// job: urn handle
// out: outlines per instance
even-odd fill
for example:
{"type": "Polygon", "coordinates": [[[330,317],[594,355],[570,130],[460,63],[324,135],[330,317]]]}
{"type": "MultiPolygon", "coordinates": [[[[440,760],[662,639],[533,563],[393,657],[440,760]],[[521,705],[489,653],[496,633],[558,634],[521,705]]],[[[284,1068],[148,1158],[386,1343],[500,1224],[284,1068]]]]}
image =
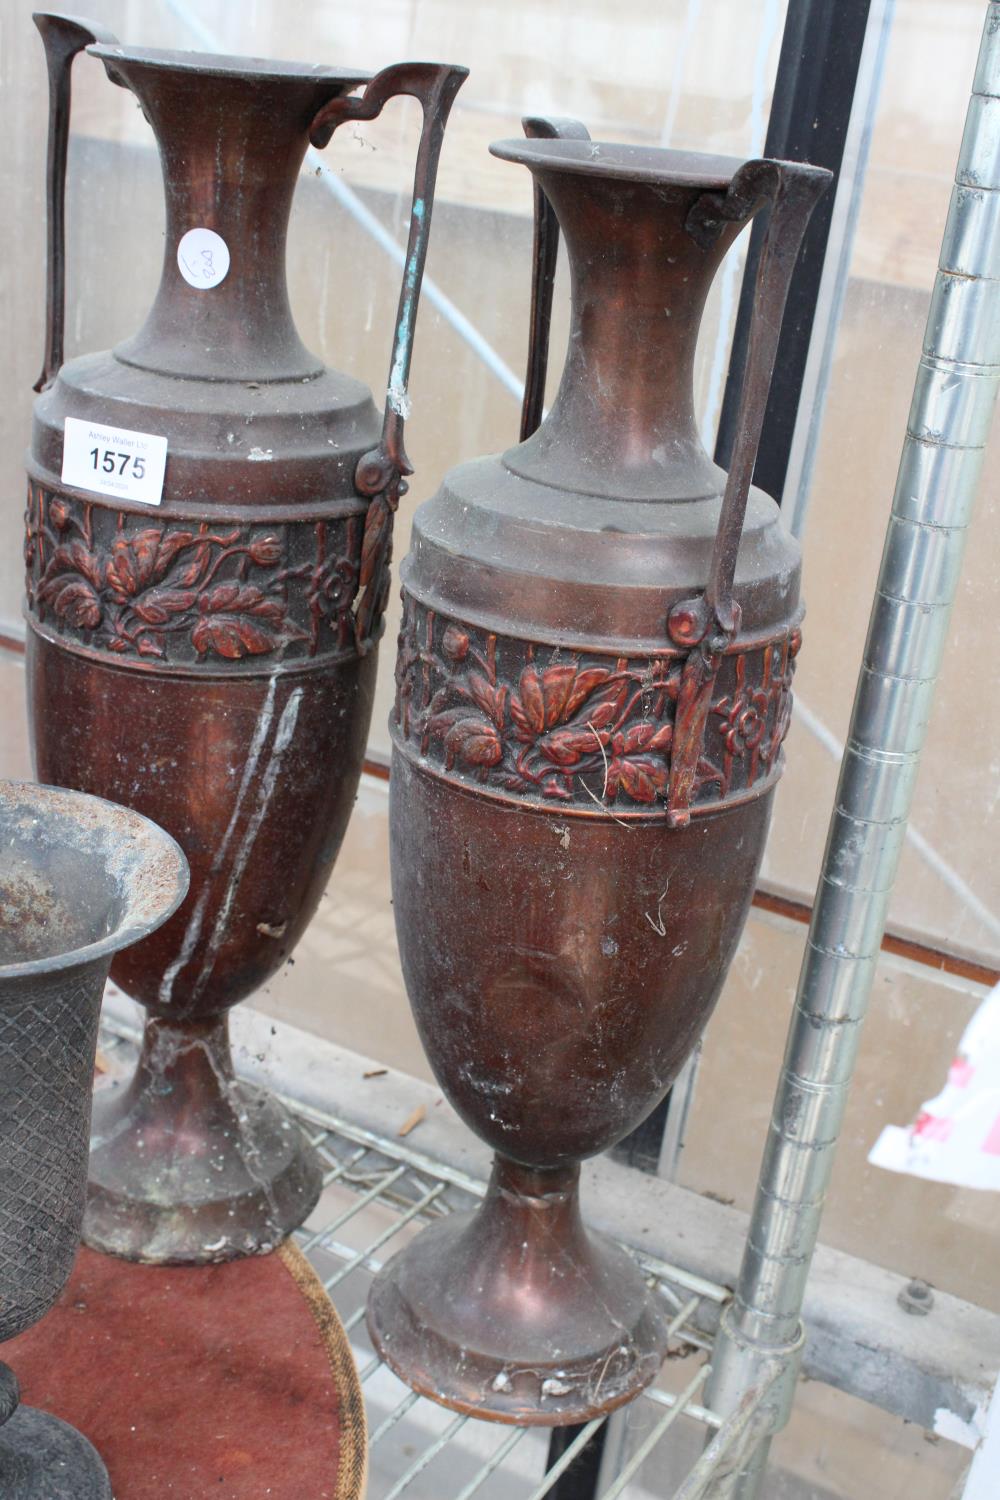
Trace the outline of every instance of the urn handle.
{"type": "MultiPolygon", "coordinates": [[[[548,360],[551,314],[559,238],[558,220],[550,202],[536,178],[533,189],[534,211],[534,231],[528,353],[521,417],[520,442],[531,436],[542,421],[548,360]]],[[[526,116],[521,120],[525,135],[532,139],[565,139],[590,140],[589,132],[583,123],[573,118],[552,116],[526,116]]]]}
{"type": "Polygon", "coordinates": [[[65,187],[71,96],[71,74],[73,58],[87,46],[100,42],[116,45],[118,39],[106,27],[86,19],[54,13],[35,12],[33,19],[42,37],[48,73],[49,97],[46,192],[47,210],[46,331],[42,373],[33,388],[37,393],[49,387],[63,362],[65,315],[65,187]]]}
{"type": "Polygon", "coordinates": [[[832,172],[801,163],[761,159],[749,161],[738,169],[725,193],[701,193],[690,210],[685,226],[690,236],[707,248],[718,238],[727,222],[744,224],[767,207],[769,215],[754,286],[754,305],[742,382],[736,436],[704,593],[673,605],[666,620],[671,640],[688,650],[677,703],[668,792],[668,813],[673,826],[687,825],[713,688],[723,653],[740,628],[740,609],[732,593],[740,540],[776,355],[780,328],[791,278],[812,209],[832,180],[832,172]]]}
{"type": "Polygon", "coordinates": [[[322,108],[313,120],[309,131],[312,144],[322,149],[342,122],[376,119],[389,99],[406,94],[420,101],[423,123],[415,166],[409,232],[394,336],[380,444],[360,458],[355,474],[356,490],[370,498],[363,535],[355,632],[358,649],[365,653],[374,643],[388,592],[393,517],[405,488],[404,477],[413,472],[404,448],[404,428],[409,409],[408,386],[416,315],[427,252],[438,165],[445,127],[455,96],[468,74],[468,68],[444,64],[408,63],[389,66],[373,76],[362,94],[337,97],[322,108]]]}

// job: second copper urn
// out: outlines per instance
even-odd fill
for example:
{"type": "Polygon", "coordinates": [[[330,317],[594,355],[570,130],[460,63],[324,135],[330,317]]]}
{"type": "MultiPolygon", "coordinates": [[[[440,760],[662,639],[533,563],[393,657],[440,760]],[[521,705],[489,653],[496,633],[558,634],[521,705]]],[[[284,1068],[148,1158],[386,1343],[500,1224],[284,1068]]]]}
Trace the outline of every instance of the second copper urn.
{"type": "Polygon", "coordinates": [[[799,644],[799,555],[773,500],[749,486],[789,276],[811,208],[830,174],[781,162],[736,160],[590,142],[581,126],[534,121],[529,142],[503,141],[494,154],[529,166],[536,184],[536,268],[523,441],[503,454],[460,465],[416,515],[412,549],[402,568],[404,613],[399,645],[390,810],[395,914],[406,984],[426,1051],[450,1103],[495,1152],[495,1169],[481,1209],[435,1222],[382,1270],[370,1289],[368,1324],[378,1352],[413,1388],[463,1412],[513,1423],[579,1423],[627,1401],[655,1376],[665,1352],[667,1313],[624,1250],[583,1228],[578,1198],[579,1162],[628,1134],[663,1096],[709,1018],[743,925],[761,857],[790,714],[792,673],[799,644]],[[709,460],[694,424],[692,374],[698,326],[712,277],[740,230],[762,209],[768,212],[736,448],[728,476],[709,460]],[[564,233],[573,277],[569,354],[553,409],[540,425],[550,289],[558,228],[564,233]]]}
{"type": "Polygon", "coordinates": [[[85,1237],[91,1246],[130,1257],[173,1262],[221,1259],[271,1249],[308,1215],[321,1189],[320,1163],[295,1123],[269,1094],[233,1078],[226,1012],[280,968],[310,920],[333,867],[355,796],[369,724],[395,509],[410,469],[402,443],[410,359],[442,131],[465,69],[403,63],[378,73],[124,47],[91,23],[39,15],[50,74],[48,331],[29,464],[26,547],[29,699],[38,775],[47,781],[100,794],[143,812],[172,832],[191,861],[191,893],[171,922],[115,962],[111,976],[149,1012],[135,1079],[96,1107],[85,1237]],[[329,370],[302,344],[291,318],[284,269],[287,217],[307,147],[325,145],[341,122],[372,119],[397,94],[413,95],[424,110],[408,242],[384,414],[357,380],[329,370]],[[159,145],[167,208],[162,284],[144,327],[117,349],[63,362],[63,206],[70,67],[84,46],[138,101],[159,145]]]}

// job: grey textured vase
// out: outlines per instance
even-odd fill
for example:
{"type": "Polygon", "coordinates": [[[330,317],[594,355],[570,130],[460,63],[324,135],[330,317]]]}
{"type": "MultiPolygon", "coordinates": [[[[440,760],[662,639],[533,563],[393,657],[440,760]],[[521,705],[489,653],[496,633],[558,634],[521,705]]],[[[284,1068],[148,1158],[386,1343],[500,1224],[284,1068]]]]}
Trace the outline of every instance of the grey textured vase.
{"type": "MultiPolygon", "coordinates": [[[[187,891],[187,863],[175,842],[147,818],[95,797],[27,783],[0,782],[0,1343],[36,1324],[57,1299],[70,1273],[79,1241],[86,1191],[93,1072],[101,998],[113,954],[153,932],[175,910],[187,891]]],[[[104,1465],[88,1440],[54,1416],[21,1406],[14,1372],[0,1363],[0,1495],[5,1500],[111,1500],[112,1491],[104,1465]]]]}

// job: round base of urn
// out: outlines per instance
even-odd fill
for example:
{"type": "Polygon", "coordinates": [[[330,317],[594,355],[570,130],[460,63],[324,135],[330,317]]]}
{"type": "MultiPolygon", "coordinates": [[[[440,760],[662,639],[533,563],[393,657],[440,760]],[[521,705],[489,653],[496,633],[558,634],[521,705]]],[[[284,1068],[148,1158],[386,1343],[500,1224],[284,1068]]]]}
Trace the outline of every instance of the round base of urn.
{"type": "Polygon", "coordinates": [[[113,1500],[113,1492],[105,1466],[91,1443],[75,1429],[54,1416],[29,1407],[19,1407],[11,1418],[0,1427],[0,1492],[6,1500],[113,1500]]]}
{"type": "Polygon", "coordinates": [[[667,1351],[667,1320],[637,1265],[623,1249],[583,1228],[578,1202],[579,1166],[537,1171],[498,1157],[484,1204],[475,1213],[450,1216],[430,1226],[378,1274],[368,1296],[368,1327],[374,1345],[386,1364],[415,1390],[452,1409],[484,1419],[519,1425],[558,1426],[582,1423],[627,1403],[655,1379],[667,1351]]]}
{"type": "Polygon", "coordinates": [[[322,1189],[320,1160],[293,1119],[267,1091],[234,1077],[228,1044],[226,1017],[210,1022],[171,1025],[154,1019],[148,1022],[134,1079],[111,1095],[95,1098],[83,1240],[90,1248],[135,1261],[165,1264],[203,1264],[268,1253],[276,1248],[311,1214],[322,1189]]]}

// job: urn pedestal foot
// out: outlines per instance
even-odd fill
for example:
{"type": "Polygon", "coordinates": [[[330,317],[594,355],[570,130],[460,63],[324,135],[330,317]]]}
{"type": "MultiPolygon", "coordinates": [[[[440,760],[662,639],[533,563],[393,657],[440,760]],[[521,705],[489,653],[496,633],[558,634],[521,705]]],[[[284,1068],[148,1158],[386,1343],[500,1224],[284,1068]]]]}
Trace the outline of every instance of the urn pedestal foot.
{"type": "Polygon", "coordinates": [[[105,1466],[91,1443],[75,1429],[52,1415],[29,1407],[17,1406],[17,1381],[9,1367],[0,1364],[0,1492],[6,1500],[113,1500],[111,1484],[105,1466]],[[13,1405],[13,1414],[3,1419],[13,1405]]]}
{"type": "Polygon", "coordinates": [[[235,1078],[229,1049],[227,1016],[199,1022],[175,1023],[148,1019],[136,1073],[127,1085],[95,1102],[83,1240],[90,1248],[132,1260],[168,1264],[198,1264],[271,1252],[308,1217],[319,1197],[323,1175],[318,1157],[286,1110],[265,1090],[235,1078]]]}
{"type": "Polygon", "coordinates": [[[450,1216],[429,1227],[377,1275],[368,1298],[368,1328],[379,1355],[410,1387],[453,1409],[485,1419],[514,1424],[552,1426],[584,1422],[628,1402],[655,1378],[667,1350],[667,1320],[636,1264],[620,1247],[584,1229],[578,1203],[579,1166],[534,1170],[498,1156],[485,1202],[472,1214],[450,1216]]]}

